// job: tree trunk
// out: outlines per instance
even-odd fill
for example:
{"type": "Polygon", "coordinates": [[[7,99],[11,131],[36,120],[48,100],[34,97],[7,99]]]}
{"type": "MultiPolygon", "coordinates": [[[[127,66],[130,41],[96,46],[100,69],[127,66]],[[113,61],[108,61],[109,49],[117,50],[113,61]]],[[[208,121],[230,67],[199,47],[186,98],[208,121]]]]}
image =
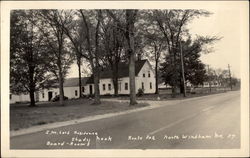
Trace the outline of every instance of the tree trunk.
{"type": "Polygon", "coordinates": [[[126,31],[125,35],[127,42],[127,52],[129,56],[129,78],[130,96],[130,105],[134,105],[137,104],[136,100],[136,96],[135,79],[135,58],[134,41],[134,29],[135,31],[134,23],[135,13],[134,13],[135,11],[130,10],[126,10],[126,23],[127,21],[126,27],[126,31]]]}
{"type": "Polygon", "coordinates": [[[61,64],[59,67],[59,90],[60,94],[59,95],[60,105],[63,106],[64,104],[63,99],[64,101],[64,97],[63,84],[63,77],[61,68],[61,64]]]}
{"type": "MultiPolygon", "coordinates": [[[[177,73],[174,73],[173,88],[172,92],[173,92],[172,96],[175,97],[176,97],[176,93],[178,78],[177,73]]],[[[176,52],[172,52],[174,53],[173,56],[173,65],[175,69],[175,72],[179,72],[178,71],[176,63],[176,52]]]]}
{"type": "Polygon", "coordinates": [[[61,58],[63,47],[63,32],[60,32],[60,36],[58,38],[58,55],[57,64],[59,71],[59,90],[60,94],[59,95],[60,105],[63,106],[64,106],[64,90],[63,83],[64,81],[62,69],[62,63],[61,58]]]}
{"type": "Polygon", "coordinates": [[[209,92],[211,93],[212,92],[211,83],[209,81],[209,92]]]}
{"type": "Polygon", "coordinates": [[[155,94],[159,94],[158,85],[158,61],[156,61],[155,70],[155,94]]]}
{"type": "Polygon", "coordinates": [[[184,86],[182,82],[184,81],[180,80],[180,93],[183,94],[184,94],[184,86]]]}
{"type": "Polygon", "coordinates": [[[118,63],[116,63],[113,68],[113,79],[114,91],[114,95],[117,96],[118,96],[118,63]]]}
{"type": "Polygon", "coordinates": [[[29,106],[31,107],[35,107],[36,106],[35,101],[35,97],[34,93],[35,93],[33,89],[34,88],[30,89],[29,93],[30,99],[30,105],[29,106]]]}
{"type": "MultiPolygon", "coordinates": [[[[35,88],[34,77],[33,79],[34,75],[34,69],[35,69],[33,65],[31,65],[33,64],[29,65],[29,88],[30,102],[30,107],[32,107],[36,106],[35,103],[35,98],[34,94],[35,92],[35,88]]],[[[33,60],[33,54],[31,54],[31,60],[33,60]]],[[[31,62],[32,64],[32,61],[31,62]]]]}
{"type": "Polygon", "coordinates": [[[136,99],[135,81],[135,53],[131,52],[130,56],[129,65],[129,79],[130,83],[129,81],[130,93],[130,105],[134,105],[137,104],[136,99]]]}
{"type": "Polygon", "coordinates": [[[83,97],[82,96],[82,89],[81,76],[81,62],[78,58],[77,64],[78,66],[79,80],[79,98],[83,97]]]}
{"type": "Polygon", "coordinates": [[[116,76],[113,80],[114,90],[114,96],[118,96],[118,78],[116,76]]]}
{"type": "MultiPolygon", "coordinates": [[[[182,77],[181,77],[179,79],[179,83],[180,87],[179,85],[180,94],[184,94],[184,88],[183,81],[182,77]]],[[[180,73],[180,77],[181,76],[182,76],[182,73],[180,73]]]]}
{"type": "Polygon", "coordinates": [[[176,86],[174,84],[172,87],[172,97],[175,98],[176,96],[176,86]]]}
{"type": "Polygon", "coordinates": [[[101,103],[100,98],[99,82],[99,68],[94,68],[94,104],[98,105],[99,104],[101,103]]]}
{"type": "Polygon", "coordinates": [[[94,104],[99,105],[97,104],[101,104],[100,98],[99,81],[99,75],[100,71],[99,67],[100,69],[99,62],[99,35],[100,19],[101,14],[100,10],[98,10],[98,13],[97,17],[98,15],[97,24],[95,30],[95,51],[94,53],[95,57],[96,58],[92,58],[93,64],[91,65],[93,65],[94,75],[94,87],[95,91],[94,100],[94,104]],[[94,59],[94,62],[93,60],[94,59]]]}

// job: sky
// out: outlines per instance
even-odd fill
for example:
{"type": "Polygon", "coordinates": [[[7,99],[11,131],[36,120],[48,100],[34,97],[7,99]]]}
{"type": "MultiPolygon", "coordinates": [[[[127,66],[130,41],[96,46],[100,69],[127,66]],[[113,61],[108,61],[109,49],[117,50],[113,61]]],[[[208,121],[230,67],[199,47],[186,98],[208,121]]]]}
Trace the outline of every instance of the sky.
{"type": "MultiPolygon", "coordinates": [[[[196,35],[211,36],[216,35],[214,36],[222,37],[221,40],[212,45],[214,51],[208,54],[202,54],[201,58],[202,62],[210,66],[210,68],[215,68],[228,69],[228,64],[230,65],[231,71],[232,76],[240,78],[240,57],[242,49],[240,44],[241,40],[240,36],[242,36],[242,32],[240,30],[241,21],[240,15],[241,17],[240,9],[236,10],[232,8],[226,8],[221,9],[216,8],[207,10],[214,13],[208,17],[201,17],[192,21],[188,26],[192,35],[196,35]]],[[[68,77],[78,77],[77,67],[76,64],[73,64],[70,71],[68,77]]]]}
{"type": "Polygon", "coordinates": [[[204,63],[209,65],[214,68],[228,69],[227,68],[230,64],[232,74],[236,77],[240,77],[240,57],[241,53],[240,44],[240,20],[239,16],[240,16],[239,12],[227,9],[221,10],[209,10],[214,13],[208,17],[204,17],[194,20],[190,27],[191,34],[205,35],[203,36],[210,35],[208,36],[215,35],[219,37],[222,37],[220,41],[218,41],[213,45],[214,51],[208,54],[202,54],[201,59],[204,63]]]}

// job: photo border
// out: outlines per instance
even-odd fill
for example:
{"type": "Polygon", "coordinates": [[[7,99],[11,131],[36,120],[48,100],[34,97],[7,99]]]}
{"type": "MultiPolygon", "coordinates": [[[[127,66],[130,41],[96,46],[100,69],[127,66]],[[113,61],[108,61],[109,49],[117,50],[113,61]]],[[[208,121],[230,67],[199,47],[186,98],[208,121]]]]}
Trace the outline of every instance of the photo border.
{"type": "Polygon", "coordinates": [[[100,1],[2,1],[1,4],[1,141],[2,157],[42,157],[40,156],[48,157],[204,157],[224,157],[245,156],[249,155],[249,5],[248,1],[167,1],[100,1]],[[10,14],[10,9],[208,9],[211,8],[221,9],[225,8],[239,11],[241,15],[241,22],[239,25],[240,33],[241,71],[241,149],[162,149],[149,149],[145,150],[135,149],[131,150],[123,149],[113,149],[115,150],[106,149],[102,150],[98,149],[50,150],[10,150],[9,115],[9,56],[10,14]]]}

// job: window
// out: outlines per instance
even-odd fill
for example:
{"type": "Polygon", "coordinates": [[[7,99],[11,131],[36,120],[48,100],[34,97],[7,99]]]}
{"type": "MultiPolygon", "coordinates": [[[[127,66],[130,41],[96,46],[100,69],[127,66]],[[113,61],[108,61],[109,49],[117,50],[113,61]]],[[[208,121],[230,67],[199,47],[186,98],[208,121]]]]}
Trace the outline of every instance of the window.
{"type": "Polygon", "coordinates": [[[82,91],[84,94],[85,90],[85,87],[82,87],[82,91]]]}
{"type": "Polygon", "coordinates": [[[145,77],[145,73],[143,73],[143,77],[145,77]]]}
{"type": "Polygon", "coordinates": [[[150,89],[152,89],[152,82],[150,82],[150,89]]]}
{"type": "Polygon", "coordinates": [[[42,92],[42,98],[46,97],[45,96],[44,92],[43,94],[42,92]]]}
{"type": "Polygon", "coordinates": [[[144,91],[144,82],[142,82],[142,88],[144,91]]]}
{"type": "Polygon", "coordinates": [[[78,92],[79,91],[75,90],[75,96],[78,96],[78,92]]]}
{"type": "Polygon", "coordinates": [[[108,88],[110,92],[111,89],[111,84],[108,84],[108,88]]]}
{"type": "Polygon", "coordinates": [[[125,83],[125,90],[128,90],[128,83],[125,83]]]}
{"type": "Polygon", "coordinates": [[[105,84],[103,84],[103,91],[105,91],[106,87],[105,88],[105,84]]]}
{"type": "Polygon", "coordinates": [[[148,76],[150,79],[150,71],[148,71],[148,76]]]}
{"type": "Polygon", "coordinates": [[[12,94],[10,94],[10,99],[12,99],[12,94]]]}

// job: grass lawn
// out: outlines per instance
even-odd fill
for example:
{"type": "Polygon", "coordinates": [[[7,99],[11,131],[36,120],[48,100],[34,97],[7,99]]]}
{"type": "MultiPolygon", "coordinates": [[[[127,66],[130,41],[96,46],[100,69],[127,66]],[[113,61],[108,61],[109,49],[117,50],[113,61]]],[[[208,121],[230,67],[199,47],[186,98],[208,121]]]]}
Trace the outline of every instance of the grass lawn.
{"type": "Polygon", "coordinates": [[[73,119],[102,114],[121,111],[147,106],[148,104],[144,103],[140,103],[134,106],[129,106],[129,103],[124,102],[102,101],[102,104],[98,105],[92,105],[93,100],[83,99],[77,99],[73,100],[69,100],[65,101],[65,106],[60,106],[58,102],[53,102],[41,103],[43,102],[37,104],[37,107],[28,107],[28,104],[10,104],[10,130],[16,130],[30,127],[36,125],[40,125],[55,122],[72,120],[73,119]]]}

